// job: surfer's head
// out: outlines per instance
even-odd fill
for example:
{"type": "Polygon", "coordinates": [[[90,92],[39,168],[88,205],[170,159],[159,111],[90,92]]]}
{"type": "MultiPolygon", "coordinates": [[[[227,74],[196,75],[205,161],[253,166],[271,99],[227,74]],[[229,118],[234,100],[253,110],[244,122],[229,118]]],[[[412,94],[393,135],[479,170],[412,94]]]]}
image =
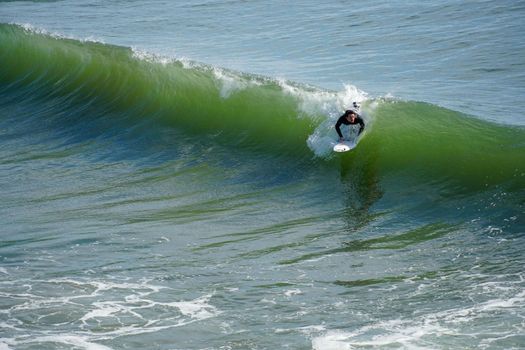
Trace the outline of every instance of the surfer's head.
{"type": "Polygon", "coordinates": [[[348,120],[353,122],[354,120],[357,116],[355,111],[351,110],[346,110],[345,112],[345,116],[348,120]]]}

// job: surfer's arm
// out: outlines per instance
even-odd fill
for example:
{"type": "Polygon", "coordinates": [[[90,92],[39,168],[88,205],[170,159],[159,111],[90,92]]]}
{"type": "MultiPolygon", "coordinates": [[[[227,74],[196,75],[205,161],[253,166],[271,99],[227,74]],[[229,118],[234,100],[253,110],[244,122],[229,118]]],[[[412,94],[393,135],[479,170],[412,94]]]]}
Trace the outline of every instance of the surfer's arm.
{"type": "Polygon", "coordinates": [[[362,118],[360,117],[358,117],[358,122],[360,126],[358,134],[359,135],[364,131],[365,125],[365,124],[362,118]]]}
{"type": "Polygon", "coordinates": [[[341,133],[340,127],[342,123],[340,118],[335,125],[336,132],[337,132],[341,140],[343,138],[342,131],[341,133]]]}

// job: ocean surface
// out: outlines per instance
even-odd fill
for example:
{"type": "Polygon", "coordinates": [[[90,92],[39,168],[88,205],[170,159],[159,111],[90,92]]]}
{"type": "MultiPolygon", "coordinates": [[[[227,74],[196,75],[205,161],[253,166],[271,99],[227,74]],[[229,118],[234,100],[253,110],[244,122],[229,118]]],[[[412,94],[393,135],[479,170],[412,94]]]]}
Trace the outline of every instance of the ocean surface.
{"type": "MultiPolygon", "coordinates": [[[[137,1],[0,1],[0,350],[23,349],[223,349],[525,349],[525,2],[521,1],[247,1],[223,0],[137,1]],[[355,149],[345,154],[332,153],[335,120],[356,101],[367,126],[355,149]]],[[[344,130],[352,139],[356,130],[344,130]]]]}

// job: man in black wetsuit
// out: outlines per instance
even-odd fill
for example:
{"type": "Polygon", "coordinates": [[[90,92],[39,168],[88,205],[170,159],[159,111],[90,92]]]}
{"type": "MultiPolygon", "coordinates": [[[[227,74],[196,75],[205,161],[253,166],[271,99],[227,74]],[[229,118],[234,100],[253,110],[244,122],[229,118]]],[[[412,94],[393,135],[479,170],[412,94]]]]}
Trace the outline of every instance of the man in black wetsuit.
{"type": "Polygon", "coordinates": [[[353,125],[357,124],[361,125],[359,130],[358,135],[362,133],[364,129],[365,125],[363,120],[355,111],[351,110],[346,110],[344,114],[338,119],[336,125],[335,123],[335,128],[340,138],[339,140],[340,142],[344,141],[343,135],[340,129],[341,124],[348,125],[353,125]]]}

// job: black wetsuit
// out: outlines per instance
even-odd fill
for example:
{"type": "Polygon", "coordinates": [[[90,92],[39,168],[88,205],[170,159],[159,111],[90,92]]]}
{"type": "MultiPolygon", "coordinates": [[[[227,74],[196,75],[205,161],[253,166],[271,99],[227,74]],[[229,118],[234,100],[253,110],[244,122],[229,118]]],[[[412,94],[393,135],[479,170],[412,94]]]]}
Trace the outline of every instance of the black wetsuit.
{"type": "Polygon", "coordinates": [[[346,115],[347,114],[343,114],[338,120],[335,126],[335,128],[340,138],[344,138],[340,129],[341,124],[348,125],[354,125],[358,124],[360,125],[360,129],[359,130],[358,135],[362,133],[364,129],[365,125],[363,119],[358,115],[355,117],[354,122],[347,120],[346,115]]]}

